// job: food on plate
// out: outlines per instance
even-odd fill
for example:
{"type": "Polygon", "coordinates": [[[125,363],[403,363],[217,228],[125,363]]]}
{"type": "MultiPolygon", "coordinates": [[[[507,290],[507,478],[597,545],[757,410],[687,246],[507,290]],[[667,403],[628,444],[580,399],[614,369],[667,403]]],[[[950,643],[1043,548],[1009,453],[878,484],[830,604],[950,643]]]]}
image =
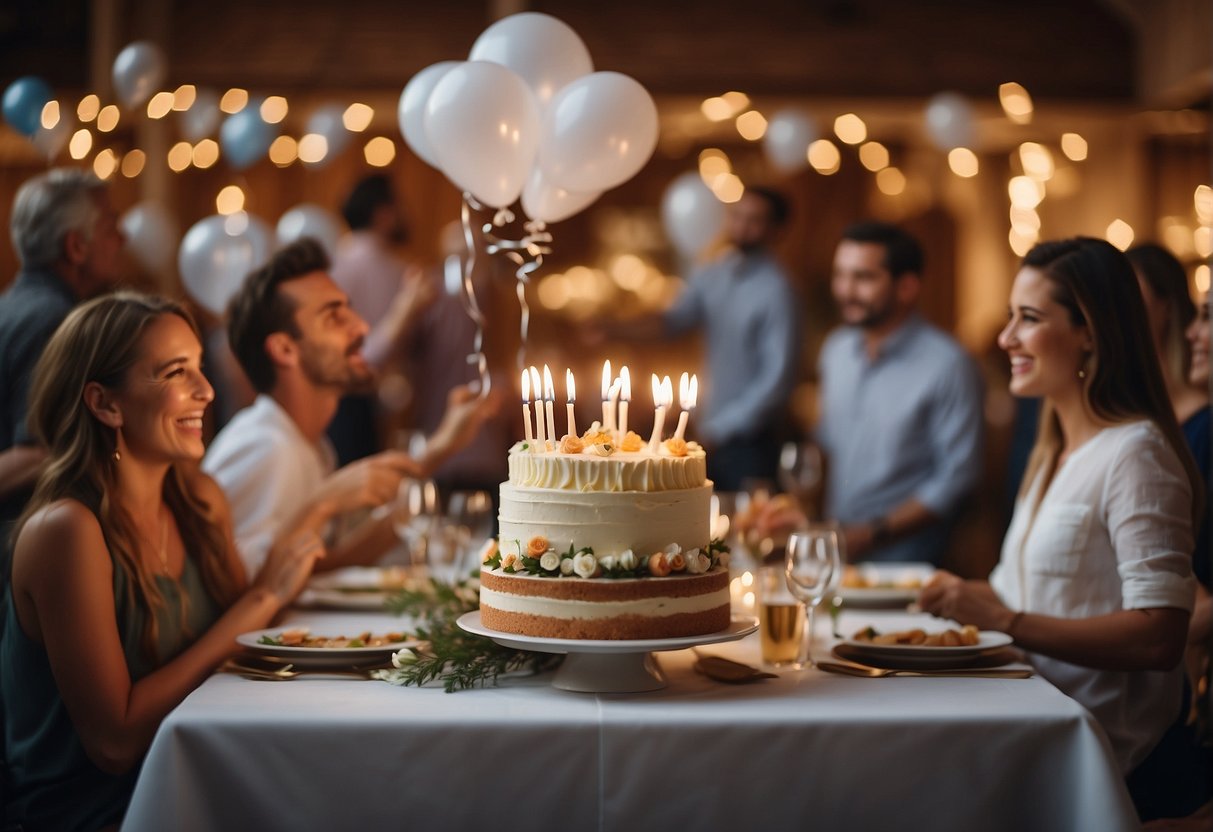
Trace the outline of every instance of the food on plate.
{"type": "Polygon", "coordinates": [[[974,625],[965,625],[960,630],[952,629],[931,633],[919,628],[885,633],[881,633],[871,626],[866,627],[853,634],[853,641],[869,643],[876,645],[902,645],[932,647],[949,647],[974,646],[980,643],[979,632],[974,625]]]}
{"type": "Polygon", "coordinates": [[[583,438],[582,451],[538,450],[533,443],[518,443],[509,452],[509,479],[500,488],[499,540],[482,557],[480,598],[482,623],[490,629],[536,637],[570,639],[657,639],[707,634],[726,629],[730,623],[729,575],[724,547],[709,540],[711,483],[706,476],[705,452],[696,442],[686,442],[685,455],[674,455],[665,444],[653,450],[637,442],[613,444],[609,455],[593,451],[607,443],[595,425],[583,438]]]}
{"type": "Polygon", "coordinates": [[[374,635],[368,630],[354,637],[336,636],[313,636],[307,628],[295,628],[282,631],[276,635],[263,635],[258,640],[258,644],[287,647],[342,649],[377,647],[398,643],[405,640],[405,634],[398,632],[391,632],[381,635],[374,635]]]}
{"type": "Polygon", "coordinates": [[[873,589],[877,588],[916,589],[922,588],[925,582],[924,576],[920,574],[906,573],[893,576],[884,575],[852,565],[846,565],[841,581],[841,587],[851,589],[873,589]]]}

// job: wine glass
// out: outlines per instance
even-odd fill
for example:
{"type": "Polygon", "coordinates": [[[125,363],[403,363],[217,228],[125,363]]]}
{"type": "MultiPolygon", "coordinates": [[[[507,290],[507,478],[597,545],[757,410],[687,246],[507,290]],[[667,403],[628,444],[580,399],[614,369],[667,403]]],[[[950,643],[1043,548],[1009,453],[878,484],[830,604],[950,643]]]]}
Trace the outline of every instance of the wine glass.
{"type": "Polygon", "coordinates": [[[799,507],[809,518],[815,514],[815,499],[821,488],[823,469],[823,457],[820,449],[814,442],[788,442],[783,445],[780,453],[778,475],[779,482],[784,491],[795,498],[799,507]]]}
{"type": "Polygon", "coordinates": [[[433,480],[423,480],[405,479],[399,486],[396,507],[393,513],[393,524],[397,535],[408,547],[411,562],[415,565],[426,564],[430,536],[438,511],[437,487],[433,480]]]}
{"type": "Polygon", "coordinates": [[[785,572],[788,589],[806,608],[806,631],[801,655],[796,666],[813,669],[812,646],[815,609],[823,599],[832,596],[841,576],[841,562],[837,527],[833,525],[812,524],[789,536],[785,556],[785,572]]]}
{"type": "Polygon", "coordinates": [[[453,491],[449,497],[446,519],[453,531],[450,569],[452,581],[467,577],[480,564],[472,562],[473,556],[493,534],[492,497],[489,492],[481,490],[463,491],[453,491]]]}

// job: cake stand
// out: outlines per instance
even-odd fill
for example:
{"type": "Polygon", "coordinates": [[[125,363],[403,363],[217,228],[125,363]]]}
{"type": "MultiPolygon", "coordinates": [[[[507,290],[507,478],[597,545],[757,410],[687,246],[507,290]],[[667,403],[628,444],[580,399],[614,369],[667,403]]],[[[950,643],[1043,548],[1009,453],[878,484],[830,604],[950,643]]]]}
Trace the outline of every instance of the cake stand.
{"type": "Polygon", "coordinates": [[[479,610],[463,614],[457,621],[458,626],[469,633],[489,638],[501,645],[516,649],[568,655],[551,682],[553,687],[578,692],[620,693],[653,691],[666,687],[667,681],[652,653],[680,650],[702,645],[737,640],[756,631],[759,625],[755,618],[735,617],[726,629],[711,634],[663,639],[622,640],[587,640],[547,638],[506,633],[484,627],[479,610]]]}

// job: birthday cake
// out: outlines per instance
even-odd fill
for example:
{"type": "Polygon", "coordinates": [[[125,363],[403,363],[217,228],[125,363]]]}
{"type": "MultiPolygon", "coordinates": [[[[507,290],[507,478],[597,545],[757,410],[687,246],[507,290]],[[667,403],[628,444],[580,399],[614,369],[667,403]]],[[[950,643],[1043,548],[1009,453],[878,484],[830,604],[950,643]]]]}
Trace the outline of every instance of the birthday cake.
{"type": "Polygon", "coordinates": [[[518,443],[509,451],[509,479],[500,487],[499,538],[482,565],[480,599],[482,623],[489,628],[518,634],[563,639],[656,639],[708,634],[730,626],[729,580],[725,550],[709,539],[711,482],[707,480],[704,450],[695,443],[673,438],[655,447],[646,446],[635,433],[627,433],[617,445],[609,434],[592,428],[583,437],[567,436],[557,444],[518,443]]]}

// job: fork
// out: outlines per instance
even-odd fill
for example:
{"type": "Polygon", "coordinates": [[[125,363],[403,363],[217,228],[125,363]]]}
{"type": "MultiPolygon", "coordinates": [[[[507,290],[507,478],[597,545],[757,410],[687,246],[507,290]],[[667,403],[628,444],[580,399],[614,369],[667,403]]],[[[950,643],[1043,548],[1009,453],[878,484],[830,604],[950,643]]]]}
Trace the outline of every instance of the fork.
{"type": "Polygon", "coordinates": [[[856,665],[827,662],[817,662],[817,668],[828,672],[859,677],[880,678],[896,676],[909,677],[967,677],[1021,679],[1030,678],[1034,673],[1029,669],[962,669],[927,671],[884,669],[856,665]]]}

